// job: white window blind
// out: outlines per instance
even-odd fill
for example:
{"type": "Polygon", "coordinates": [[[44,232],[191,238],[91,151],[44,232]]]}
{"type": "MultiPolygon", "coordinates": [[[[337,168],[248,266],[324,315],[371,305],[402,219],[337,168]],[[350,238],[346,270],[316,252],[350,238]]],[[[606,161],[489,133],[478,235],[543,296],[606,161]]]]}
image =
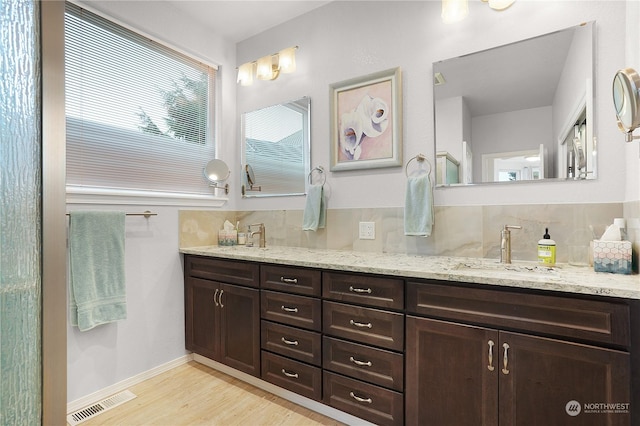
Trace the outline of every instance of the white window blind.
{"type": "Polygon", "coordinates": [[[67,188],[88,188],[186,194],[213,194],[202,173],[205,163],[216,156],[212,127],[215,69],[199,62],[72,4],[67,3],[65,18],[65,73],[67,144],[67,188]]]}

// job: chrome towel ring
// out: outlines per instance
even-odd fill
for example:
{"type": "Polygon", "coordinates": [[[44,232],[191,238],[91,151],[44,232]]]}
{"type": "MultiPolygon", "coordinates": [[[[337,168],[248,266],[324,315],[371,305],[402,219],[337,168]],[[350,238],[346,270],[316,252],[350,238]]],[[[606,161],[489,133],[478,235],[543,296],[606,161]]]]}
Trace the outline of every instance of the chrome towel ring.
{"type": "Polygon", "coordinates": [[[408,171],[408,167],[410,163],[414,160],[421,164],[425,162],[428,166],[427,174],[430,176],[432,169],[430,162],[427,160],[426,156],[420,153],[419,153],[408,161],[405,166],[405,174],[408,178],[409,176],[408,171]]]}
{"type": "Polygon", "coordinates": [[[322,177],[322,183],[323,187],[326,182],[326,174],[324,168],[321,166],[317,166],[311,170],[308,176],[309,182],[309,184],[313,184],[313,180],[312,176],[314,171],[317,171],[322,177]]]}

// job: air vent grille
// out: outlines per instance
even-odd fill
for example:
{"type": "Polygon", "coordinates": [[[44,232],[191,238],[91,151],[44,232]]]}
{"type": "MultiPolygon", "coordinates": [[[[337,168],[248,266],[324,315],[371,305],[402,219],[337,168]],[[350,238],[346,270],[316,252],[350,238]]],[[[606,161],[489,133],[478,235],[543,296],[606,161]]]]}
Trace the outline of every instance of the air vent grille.
{"type": "Polygon", "coordinates": [[[74,426],[78,425],[91,418],[131,400],[137,397],[130,390],[126,390],[121,392],[92,405],[76,411],[67,416],[67,421],[69,425],[74,426]]]}

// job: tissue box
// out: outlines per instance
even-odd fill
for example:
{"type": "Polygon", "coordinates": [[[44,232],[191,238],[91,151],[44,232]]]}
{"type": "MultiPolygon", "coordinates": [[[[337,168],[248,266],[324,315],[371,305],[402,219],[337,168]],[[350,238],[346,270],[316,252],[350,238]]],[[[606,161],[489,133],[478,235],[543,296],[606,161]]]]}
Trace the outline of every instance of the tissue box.
{"type": "Polygon", "coordinates": [[[218,245],[221,246],[232,246],[237,244],[237,230],[231,231],[220,230],[218,233],[218,245]]]}
{"type": "Polygon", "coordinates": [[[609,241],[593,240],[593,252],[594,270],[597,272],[605,272],[623,274],[631,274],[632,266],[632,246],[630,241],[609,241]]]}

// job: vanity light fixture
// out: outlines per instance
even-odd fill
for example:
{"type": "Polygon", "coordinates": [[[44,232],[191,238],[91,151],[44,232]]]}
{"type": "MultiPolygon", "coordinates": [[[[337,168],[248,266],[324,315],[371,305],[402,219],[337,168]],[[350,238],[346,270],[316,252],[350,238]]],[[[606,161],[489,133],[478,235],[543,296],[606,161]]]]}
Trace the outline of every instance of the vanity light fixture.
{"type": "Polygon", "coordinates": [[[258,60],[242,64],[238,69],[237,82],[244,86],[250,86],[253,82],[254,72],[256,78],[262,80],[275,80],[282,73],[293,73],[296,69],[295,51],[299,46],[293,46],[282,50],[276,53],[259,58],[258,60]]]}

